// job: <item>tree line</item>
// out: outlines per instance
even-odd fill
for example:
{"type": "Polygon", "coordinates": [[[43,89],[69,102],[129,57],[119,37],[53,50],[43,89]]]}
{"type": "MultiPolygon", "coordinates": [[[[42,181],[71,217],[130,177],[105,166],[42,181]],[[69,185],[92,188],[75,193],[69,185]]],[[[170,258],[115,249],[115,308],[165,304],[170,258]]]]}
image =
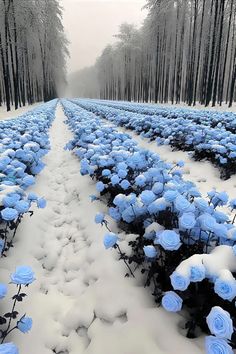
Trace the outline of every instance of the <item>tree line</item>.
{"type": "Polygon", "coordinates": [[[170,101],[174,103],[184,102],[190,105],[194,105],[198,102],[207,106],[211,102],[213,106],[227,102],[230,107],[235,99],[236,61],[236,0],[148,0],[146,4],[148,14],[141,29],[137,30],[132,24],[122,24],[115,44],[106,46],[95,65],[99,83],[99,96],[104,99],[131,100],[142,102],[157,102],[166,103],[170,101]]]}
{"type": "Polygon", "coordinates": [[[67,41],[64,35],[64,31],[61,19],[62,17],[62,11],[58,0],[0,0],[0,105],[6,104],[8,112],[14,103],[15,109],[27,103],[31,104],[37,101],[47,101],[57,96],[58,89],[65,81],[65,64],[68,53],[67,48],[67,41]]]}

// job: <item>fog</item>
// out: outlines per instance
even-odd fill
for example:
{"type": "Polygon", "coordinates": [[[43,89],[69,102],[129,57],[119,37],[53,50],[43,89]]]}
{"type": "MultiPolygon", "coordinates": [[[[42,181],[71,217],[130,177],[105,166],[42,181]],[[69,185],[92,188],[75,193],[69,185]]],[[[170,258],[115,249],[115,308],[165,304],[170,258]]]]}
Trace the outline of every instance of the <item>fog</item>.
{"type": "Polygon", "coordinates": [[[139,27],[146,15],[146,10],[142,10],[142,8],[145,4],[145,0],[61,0],[61,3],[64,8],[63,20],[67,37],[70,42],[69,48],[70,54],[70,58],[68,61],[68,74],[94,64],[97,57],[99,56],[106,45],[115,41],[113,35],[119,32],[119,25],[123,22],[133,23],[139,27]]]}

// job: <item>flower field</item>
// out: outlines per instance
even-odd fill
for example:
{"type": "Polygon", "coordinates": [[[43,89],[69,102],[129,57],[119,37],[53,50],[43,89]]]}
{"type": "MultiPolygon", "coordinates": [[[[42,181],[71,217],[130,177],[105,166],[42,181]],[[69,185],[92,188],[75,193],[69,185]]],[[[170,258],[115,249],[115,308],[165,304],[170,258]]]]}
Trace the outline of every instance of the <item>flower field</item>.
{"type": "MultiPolygon", "coordinates": [[[[222,178],[228,178],[236,173],[236,152],[235,115],[231,113],[217,113],[190,110],[161,108],[122,102],[62,99],[60,103],[65,114],[64,123],[60,123],[61,134],[54,145],[52,158],[47,160],[49,164],[55,159],[58,170],[44,162],[50,149],[51,125],[56,126],[58,117],[53,123],[57,101],[52,101],[14,120],[2,121],[0,125],[1,139],[1,252],[4,263],[6,256],[14,257],[14,241],[18,228],[26,213],[33,214],[37,219],[37,208],[44,208],[51,215],[55,214],[52,227],[58,229],[58,235],[48,230],[45,239],[53,254],[38,258],[46,272],[44,296],[51,293],[46,283],[50,281],[50,273],[56,272],[57,276],[51,279],[55,291],[59,291],[61,284],[60,264],[67,264],[65,278],[80,279],[81,268],[75,267],[84,249],[88,249],[87,260],[90,266],[90,256],[96,264],[95,281],[90,284],[91,272],[82,274],[82,280],[90,274],[86,287],[69,286],[71,280],[63,280],[63,304],[72,293],[79,305],[83,292],[94,303],[94,295],[90,296],[98,291],[104,294],[108,284],[99,285],[99,277],[103,277],[99,267],[106,266],[112,250],[111,267],[113,263],[122,264],[121,272],[109,280],[118,292],[126,290],[127,299],[133,287],[142,288],[147,299],[153,303],[153,310],[161,317],[160,307],[164,309],[164,316],[168,316],[169,326],[181,317],[181,325],[173,337],[176,343],[186,340],[178,349],[184,353],[231,354],[236,350],[236,200],[233,189],[231,196],[223,190],[219,191],[209,185],[208,195],[203,195],[197,186],[183,174],[185,162],[179,159],[174,165],[150,150],[141,148],[135,139],[118,126],[130,129],[141,136],[178,149],[191,151],[194,160],[207,159],[220,168],[222,178]],[[50,204],[46,206],[47,195],[37,196],[37,180],[43,172],[44,167],[49,169],[56,193],[62,183],[57,171],[63,171],[63,176],[73,181],[72,197],[67,185],[58,195],[58,205],[52,204],[56,196],[51,199],[50,185],[47,191],[50,204]],[[86,203],[87,213],[85,223],[93,225],[95,232],[84,237],[75,216],[83,213],[81,203],[86,203]],[[58,217],[61,204],[68,215],[63,222],[58,217]],[[69,252],[67,248],[77,242],[83,242],[83,247],[69,252]],[[123,277],[127,288],[118,289],[119,277],[123,277]],[[71,140],[63,138],[63,129],[69,129],[71,140]],[[66,157],[57,156],[58,146],[66,157]],[[96,238],[96,232],[102,235],[103,242],[96,238]],[[67,254],[63,254],[63,248],[67,249],[67,254]],[[64,193],[62,202],[59,194],[64,193]]],[[[116,325],[117,318],[125,311],[119,310],[115,318],[101,315],[107,308],[103,303],[94,304],[87,314],[87,302],[84,310],[74,311],[72,306],[66,316],[58,317],[53,336],[59,336],[56,344],[47,338],[47,347],[54,353],[76,353],[79,347],[82,353],[99,354],[113,350],[106,343],[98,344],[97,337],[104,338],[106,331],[103,327],[93,327],[93,322],[100,318],[118,328],[124,329],[125,324],[116,325]],[[86,345],[71,339],[73,331],[89,341],[86,345]],[[60,317],[60,331],[58,325],[60,317]]],[[[11,276],[11,282],[17,286],[17,292],[13,297],[12,310],[2,315],[0,325],[2,342],[0,349],[1,354],[17,354],[19,349],[6,340],[7,336],[14,341],[11,332],[16,329],[24,333],[31,329],[32,321],[30,317],[16,313],[15,307],[26,296],[21,287],[38,282],[37,271],[33,272],[33,263],[26,266],[19,264],[11,276]]],[[[146,339],[149,346],[139,352],[131,347],[137,354],[156,353],[172,354],[170,349],[151,348],[150,339],[146,339]]],[[[7,285],[2,283],[0,287],[0,299],[7,298],[7,285]]],[[[117,340],[117,353],[124,354],[124,349],[117,340]]],[[[109,299],[107,306],[115,306],[116,299],[109,299]]],[[[129,322],[130,305],[126,305],[126,317],[129,322]]],[[[95,295],[96,301],[103,299],[105,295],[95,295]]],[[[157,333],[157,342],[162,340],[157,333]]],[[[23,244],[24,238],[17,241],[23,244]]],[[[126,346],[130,345],[128,336],[126,346]]]]}
{"type": "Polygon", "coordinates": [[[141,114],[138,109],[134,112],[130,112],[126,110],[127,105],[109,106],[92,101],[80,100],[72,100],[77,104],[86,109],[109,120],[119,126],[122,126],[132,130],[144,137],[152,140],[156,139],[157,144],[162,145],[170,145],[175,149],[179,150],[190,151],[193,158],[198,161],[206,159],[219,168],[221,173],[221,177],[225,179],[236,173],[236,136],[234,128],[236,121],[235,114],[231,113],[220,113],[216,116],[215,112],[207,112],[206,116],[204,110],[196,114],[197,111],[173,109],[160,109],[157,115],[141,114]],[[230,125],[232,129],[226,127],[230,125]]]}

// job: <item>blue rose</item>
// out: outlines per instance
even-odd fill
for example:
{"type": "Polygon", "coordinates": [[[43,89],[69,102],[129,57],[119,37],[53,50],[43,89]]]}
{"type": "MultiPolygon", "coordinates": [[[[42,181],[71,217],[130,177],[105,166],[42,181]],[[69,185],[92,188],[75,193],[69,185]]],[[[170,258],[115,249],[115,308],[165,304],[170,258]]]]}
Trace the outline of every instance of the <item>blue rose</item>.
{"type": "Polygon", "coordinates": [[[5,284],[1,283],[0,284],[0,299],[2,299],[6,296],[7,292],[7,286],[5,284]]]}
{"type": "Polygon", "coordinates": [[[45,208],[47,203],[45,199],[43,198],[38,198],[37,203],[37,207],[42,209],[45,208]]]}
{"type": "Polygon", "coordinates": [[[146,181],[146,179],[144,175],[140,175],[135,178],[135,183],[136,185],[141,187],[145,185],[146,181]]]}
{"type": "Polygon", "coordinates": [[[130,182],[127,180],[126,179],[122,180],[122,182],[120,184],[120,186],[123,188],[121,189],[127,190],[130,186],[130,182]]]}
{"type": "Polygon", "coordinates": [[[110,176],[111,172],[109,169],[104,169],[102,172],[102,176],[104,176],[105,177],[110,176]]]}
{"type": "Polygon", "coordinates": [[[169,202],[173,202],[179,194],[178,191],[174,190],[169,190],[165,192],[163,196],[166,201],[169,202]]]}
{"type": "Polygon", "coordinates": [[[35,193],[32,192],[28,194],[28,200],[37,201],[38,197],[35,193]]]}
{"type": "Polygon", "coordinates": [[[2,202],[5,207],[14,207],[17,201],[19,201],[21,198],[19,194],[13,193],[15,194],[9,195],[4,197],[2,202]]]}
{"type": "Polygon", "coordinates": [[[211,334],[215,335],[217,337],[227,339],[231,339],[234,330],[233,327],[233,323],[229,313],[218,306],[214,306],[211,310],[209,314],[206,319],[207,323],[208,326],[211,332],[211,334]]]}
{"type": "Polygon", "coordinates": [[[232,209],[236,209],[236,198],[231,200],[230,200],[229,204],[232,209]]]}
{"type": "Polygon", "coordinates": [[[157,240],[162,247],[166,250],[170,251],[174,251],[179,249],[181,245],[180,238],[179,234],[172,230],[165,230],[160,233],[158,233],[158,240],[157,240]]]}
{"type": "Polygon", "coordinates": [[[115,185],[119,183],[120,181],[120,179],[118,175],[114,175],[111,177],[111,181],[112,185],[115,185]]]}
{"type": "Polygon", "coordinates": [[[109,210],[109,215],[116,221],[120,221],[121,217],[120,213],[118,209],[119,208],[110,207],[109,210]]]}
{"type": "Polygon", "coordinates": [[[177,312],[181,310],[183,301],[179,295],[178,295],[173,291],[169,291],[165,293],[165,294],[162,298],[162,305],[166,311],[173,312],[177,312]]]}
{"type": "Polygon", "coordinates": [[[146,246],[144,246],[143,249],[146,257],[149,258],[155,258],[157,255],[157,251],[154,246],[150,245],[146,246]]]}
{"type": "Polygon", "coordinates": [[[105,186],[103,182],[99,181],[99,183],[98,181],[96,185],[96,189],[98,192],[102,192],[105,188],[105,186]]]}
{"type": "Polygon", "coordinates": [[[107,233],[104,237],[104,238],[103,242],[106,249],[112,248],[117,242],[118,240],[118,236],[115,234],[111,232],[107,233]]]}
{"type": "Polygon", "coordinates": [[[175,200],[175,207],[179,212],[183,212],[187,211],[191,204],[190,203],[186,198],[181,195],[179,195],[175,200]]]}
{"type": "Polygon", "coordinates": [[[149,190],[144,190],[146,191],[143,191],[140,195],[141,200],[143,204],[148,205],[153,202],[156,198],[156,196],[153,192],[149,190]]]}
{"type": "Polygon", "coordinates": [[[196,207],[201,211],[203,211],[203,212],[207,210],[208,210],[209,206],[207,201],[205,199],[201,198],[195,198],[194,202],[196,207]]]}
{"type": "Polygon", "coordinates": [[[12,343],[3,343],[5,344],[0,344],[0,354],[19,354],[18,348],[12,343]]]}
{"type": "Polygon", "coordinates": [[[26,333],[30,331],[32,327],[32,318],[28,317],[24,317],[19,321],[17,323],[17,327],[22,333],[26,333]]]}
{"type": "Polygon", "coordinates": [[[157,182],[153,185],[152,189],[153,193],[155,193],[157,195],[161,194],[163,192],[164,188],[164,187],[163,183],[159,182],[157,182]]]}
{"type": "Polygon", "coordinates": [[[232,301],[236,296],[236,280],[234,279],[230,280],[226,280],[222,279],[220,277],[216,279],[214,286],[214,290],[219,296],[225,300],[227,300],[232,301]]]}
{"type": "Polygon", "coordinates": [[[199,224],[200,222],[200,227],[205,231],[212,231],[216,225],[216,219],[209,214],[205,213],[198,217],[199,224]]]}
{"type": "Polygon", "coordinates": [[[180,160],[175,164],[179,167],[184,167],[185,163],[183,160],[180,160]]]}
{"type": "Polygon", "coordinates": [[[193,213],[183,213],[183,214],[179,219],[179,226],[184,229],[188,229],[187,230],[191,229],[195,226],[196,222],[196,221],[195,217],[193,213]]]}
{"type": "Polygon", "coordinates": [[[214,234],[218,237],[223,238],[227,238],[227,236],[228,230],[226,226],[222,224],[217,224],[217,222],[213,229],[214,234]]]}
{"type": "Polygon", "coordinates": [[[16,219],[19,215],[17,211],[18,210],[16,210],[12,208],[6,208],[1,211],[1,213],[2,219],[6,221],[12,221],[16,219]]]}
{"type": "Polygon", "coordinates": [[[35,184],[35,178],[33,176],[29,175],[27,176],[25,176],[22,180],[23,184],[26,186],[30,186],[34,184],[35,184]]]}
{"type": "Polygon", "coordinates": [[[11,279],[12,283],[19,285],[28,285],[32,283],[35,279],[35,277],[34,273],[30,267],[28,266],[19,266],[18,268],[17,266],[15,273],[11,274],[11,279]]]}
{"type": "Polygon", "coordinates": [[[98,224],[103,223],[104,219],[104,214],[102,213],[97,213],[95,217],[95,223],[98,224]]]}
{"type": "Polygon", "coordinates": [[[118,176],[123,179],[124,178],[127,176],[127,171],[124,169],[120,169],[118,172],[118,176]]]}
{"type": "Polygon", "coordinates": [[[201,264],[197,265],[191,266],[190,271],[190,281],[193,282],[199,282],[201,281],[205,278],[206,274],[206,270],[203,264],[201,264]]]}
{"type": "Polygon", "coordinates": [[[19,201],[15,204],[15,209],[21,214],[22,214],[28,211],[30,206],[30,205],[27,201],[21,200],[19,201]]]}
{"type": "Polygon", "coordinates": [[[170,277],[172,286],[175,290],[179,290],[183,291],[187,289],[190,283],[190,279],[187,277],[180,274],[176,271],[174,271],[170,277]]]}
{"type": "Polygon", "coordinates": [[[207,336],[205,340],[205,344],[206,352],[208,354],[234,354],[233,351],[232,347],[228,344],[226,340],[212,336],[207,336]]]}

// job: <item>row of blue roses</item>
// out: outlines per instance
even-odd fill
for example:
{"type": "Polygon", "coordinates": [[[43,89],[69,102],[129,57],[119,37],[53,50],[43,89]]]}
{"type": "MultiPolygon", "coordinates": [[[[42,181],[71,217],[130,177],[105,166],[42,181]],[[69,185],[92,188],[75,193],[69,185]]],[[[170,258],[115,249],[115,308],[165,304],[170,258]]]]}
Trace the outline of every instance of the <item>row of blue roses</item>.
{"type": "MultiPolygon", "coordinates": [[[[63,101],[64,109],[68,118],[68,124],[75,134],[75,139],[66,146],[75,150],[76,155],[81,159],[81,171],[83,175],[88,174],[100,180],[96,186],[99,193],[105,196],[110,207],[109,214],[118,222],[120,226],[139,235],[136,240],[130,242],[133,252],[132,256],[128,257],[119,249],[120,256],[130,268],[129,264],[136,263],[146,276],[145,284],[151,286],[157,302],[162,301],[163,306],[170,311],[177,311],[181,309],[183,302],[193,319],[188,322],[188,336],[194,335],[196,326],[200,326],[203,330],[207,331],[205,318],[218,304],[226,308],[235,322],[235,305],[232,301],[236,294],[231,296],[230,303],[226,303],[222,289],[229,284],[222,281],[218,291],[214,284],[222,279],[216,279],[202,266],[193,267],[190,277],[182,280],[181,275],[173,271],[183,260],[196,253],[207,253],[219,244],[229,248],[233,255],[236,236],[236,230],[228,216],[217,210],[217,206],[228,204],[228,197],[225,193],[209,192],[209,201],[205,200],[193,184],[183,180],[179,170],[168,164],[164,164],[158,156],[147,151],[139,149],[134,141],[126,134],[120,133],[110,126],[104,124],[95,116],[90,113],[78,108],[68,101],[63,101]],[[198,297],[202,298],[201,305],[195,302],[198,297]],[[185,292],[181,297],[178,293],[181,289],[185,292]],[[176,288],[177,292],[170,290],[171,285],[176,288]],[[212,297],[211,301],[206,301],[210,293],[212,297]],[[198,281],[202,281],[202,285],[198,289],[198,281]],[[195,309],[195,314],[190,313],[195,309]],[[205,307],[201,309],[205,302],[205,307]]],[[[225,349],[222,353],[232,350],[226,338],[214,337],[209,336],[207,340],[208,353],[214,353],[214,348],[223,345],[225,349]]],[[[110,232],[104,236],[104,247],[118,247],[118,236],[110,232]]],[[[104,215],[98,215],[95,221],[108,227],[104,215]]],[[[232,208],[236,208],[236,201],[232,200],[230,204],[232,208]]],[[[232,345],[235,345],[233,333],[231,337],[232,345]]],[[[178,165],[183,165],[181,160],[178,165]]],[[[93,195],[92,200],[97,198],[93,195]]],[[[234,278],[232,285],[236,282],[234,278]]]]}
{"type": "Polygon", "coordinates": [[[144,137],[152,140],[156,139],[157,144],[162,145],[170,145],[175,149],[191,151],[191,156],[197,160],[208,158],[214,165],[218,166],[221,172],[221,177],[226,179],[236,172],[236,135],[228,131],[221,127],[212,128],[208,126],[197,124],[180,116],[176,119],[160,116],[145,116],[141,114],[129,112],[121,109],[110,107],[95,103],[89,100],[73,100],[74,103],[78,104],[83,108],[88,109],[92,112],[109,120],[119,126],[123,126],[134,131],[144,137]]]}
{"type": "MultiPolygon", "coordinates": [[[[23,217],[26,213],[33,214],[31,208],[34,204],[39,208],[45,208],[46,204],[46,200],[32,192],[27,193],[26,189],[35,183],[35,177],[44,167],[42,160],[43,156],[49,151],[50,147],[48,132],[54,118],[57,100],[53,100],[26,113],[18,118],[0,122],[0,136],[1,140],[0,145],[0,253],[2,257],[6,255],[6,251],[13,246],[13,241],[18,227],[23,217]]],[[[28,332],[32,326],[32,319],[24,315],[20,316],[16,308],[17,303],[22,301],[27,296],[25,292],[22,292],[22,286],[27,286],[33,282],[35,278],[34,274],[30,267],[26,266],[19,266],[10,278],[12,284],[17,284],[17,292],[12,298],[13,303],[10,311],[0,316],[0,354],[18,354],[18,348],[12,343],[4,343],[9,334],[17,329],[23,333],[28,332]]],[[[0,282],[0,299],[5,298],[8,290],[6,284],[0,282]]]]}

